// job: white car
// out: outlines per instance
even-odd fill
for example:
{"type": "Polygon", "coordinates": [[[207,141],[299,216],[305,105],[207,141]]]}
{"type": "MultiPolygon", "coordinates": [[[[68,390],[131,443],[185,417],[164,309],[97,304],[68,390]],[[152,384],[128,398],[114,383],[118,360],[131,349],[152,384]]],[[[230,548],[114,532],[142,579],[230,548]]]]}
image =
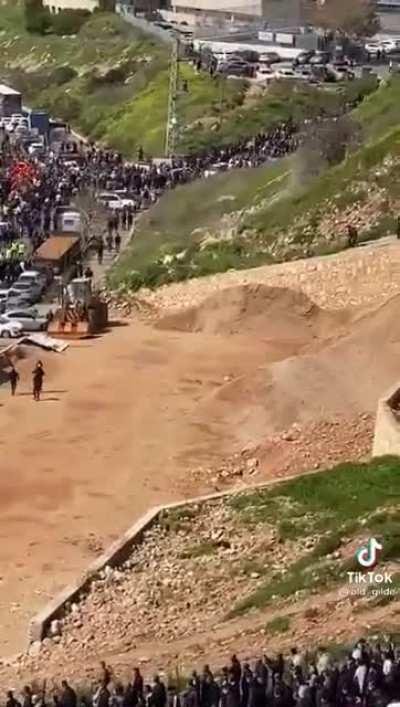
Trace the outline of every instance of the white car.
{"type": "Polygon", "coordinates": [[[382,52],[382,47],[380,43],[375,41],[370,41],[365,44],[365,49],[368,54],[371,58],[376,58],[378,54],[382,52]]]}
{"type": "Polygon", "coordinates": [[[391,53],[398,52],[400,49],[400,43],[398,40],[390,39],[386,39],[388,40],[383,40],[379,43],[381,44],[381,48],[385,54],[389,54],[391,53]]]}
{"type": "Polygon", "coordinates": [[[135,204],[133,200],[128,198],[125,198],[114,192],[102,192],[96,196],[98,202],[99,202],[108,209],[117,210],[123,209],[125,207],[129,206],[134,207],[135,204]]]}
{"type": "Polygon", "coordinates": [[[49,316],[42,315],[34,308],[22,309],[17,309],[7,310],[4,314],[0,316],[0,324],[12,324],[16,323],[24,331],[30,331],[37,332],[46,331],[49,321],[49,316]]]}
{"type": "Polygon", "coordinates": [[[269,83],[275,79],[275,76],[276,72],[274,71],[269,67],[259,67],[257,71],[256,70],[255,79],[256,81],[262,83],[269,83]]]}
{"type": "Polygon", "coordinates": [[[12,320],[5,323],[0,323],[0,338],[16,338],[21,337],[23,329],[22,324],[16,321],[12,320]]]}
{"type": "Polygon", "coordinates": [[[279,68],[275,73],[275,78],[279,80],[280,79],[303,80],[305,79],[293,70],[294,69],[288,68],[279,68]]]}

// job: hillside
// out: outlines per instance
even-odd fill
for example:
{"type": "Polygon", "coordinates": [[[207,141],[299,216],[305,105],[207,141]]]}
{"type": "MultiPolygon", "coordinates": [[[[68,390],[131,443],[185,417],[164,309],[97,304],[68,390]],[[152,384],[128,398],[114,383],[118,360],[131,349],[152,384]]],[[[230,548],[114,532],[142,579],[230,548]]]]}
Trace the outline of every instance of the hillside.
{"type": "Polygon", "coordinates": [[[200,505],[172,510],[166,513],[159,524],[146,532],[143,543],[119,569],[101,573],[93,583],[87,596],[75,604],[60,625],[58,635],[45,641],[36,655],[20,660],[19,670],[40,673],[45,669],[48,676],[59,675],[68,660],[72,674],[79,669],[82,680],[82,658],[89,675],[98,655],[106,651],[114,667],[121,671],[140,661],[184,669],[193,660],[214,661],[229,650],[252,658],[267,645],[269,654],[295,645],[310,650],[317,645],[339,645],[366,633],[399,632],[398,609],[400,530],[397,502],[400,490],[399,460],[386,457],[367,464],[344,464],[329,470],[253,491],[247,491],[200,505]],[[377,593],[377,585],[367,586],[356,595],[346,573],[357,570],[355,552],[372,536],[383,544],[377,572],[391,572],[393,593],[377,593]]]}
{"type": "MultiPolygon", "coordinates": [[[[128,155],[136,155],[136,149],[141,144],[149,154],[162,154],[165,138],[165,127],[167,107],[169,50],[167,46],[139,32],[117,16],[105,13],[97,14],[87,22],[76,36],[32,35],[25,31],[21,6],[8,3],[0,7],[0,58],[2,69],[2,79],[10,81],[23,92],[25,102],[37,107],[47,107],[53,114],[68,120],[85,135],[104,142],[128,155]]],[[[228,112],[244,99],[245,83],[240,81],[215,82],[205,75],[196,74],[188,64],[183,64],[182,73],[189,83],[189,93],[181,101],[182,121],[187,126],[202,118],[218,117],[219,112],[228,112]]]]}
{"type": "Polygon", "coordinates": [[[142,219],[130,248],[114,269],[110,281],[113,286],[124,283],[134,289],[143,284],[151,286],[182,279],[298,258],[307,255],[333,252],[346,246],[346,223],[357,225],[361,241],[393,233],[399,209],[400,183],[399,161],[400,149],[399,113],[400,79],[394,76],[391,81],[368,96],[351,115],[351,119],[360,129],[361,137],[357,149],[348,152],[344,161],[332,167],[326,167],[315,177],[306,173],[302,155],[296,155],[269,166],[247,171],[240,170],[227,173],[177,189],[173,193],[165,195],[151,212],[142,219]]]}

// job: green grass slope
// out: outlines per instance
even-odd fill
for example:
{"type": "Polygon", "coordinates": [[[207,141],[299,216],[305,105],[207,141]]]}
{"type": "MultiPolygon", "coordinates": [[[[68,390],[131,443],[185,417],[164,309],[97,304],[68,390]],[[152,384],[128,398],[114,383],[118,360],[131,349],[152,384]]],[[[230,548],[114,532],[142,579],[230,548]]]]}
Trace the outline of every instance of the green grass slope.
{"type": "MultiPolygon", "coordinates": [[[[380,569],[387,563],[400,563],[400,514],[397,501],[400,491],[400,459],[387,457],[375,460],[367,464],[343,464],[331,470],[299,478],[267,489],[235,496],[228,502],[251,533],[264,524],[275,525],[281,544],[303,538],[314,538],[312,549],[306,550],[299,556],[293,556],[289,565],[283,572],[271,577],[267,556],[257,558],[258,571],[265,578],[254,592],[242,598],[232,610],[231,616],[245,613],[251,609],[262,608],[280,599],[291,598],[317,590],[322,592],[346,582],[347,572],[359,570],[353,552],[341,552],[341,548],[352,545],[351,539],[375,537],[382,543],[383,549],[379,564],[380,569]]],[[[373,603],[390,601],[390,597],[370,598],[373,603]]],[[[400,573],[395,580],[396,587],[400,582],[400,573]]]]}
{"type": "MultiPolygon", "coordinates": [[[[129,156],[135,155],[138,146],[142,145],[148,154],[163,154],[167,112],[169,47],[136,30],[116,15],[104,13],[94,15],[82,28],[78,35],[66,37],[30,35],[25,30],[21,5],[8,4],[0,6],[0,57],[3,79],[11,82],[23,92],[25,102],[33,106],[47,108],[54,114],[69,121],[87,136],[104,142],[129,156]]],[[[244,81],[214,81],[206,75],[196,74],[188,64],[182,64],[182,77],[188,81],[189,91],[181,100],[180,113],[183,129],[188,126],[187,140],[195,145],[190,126],[205,118],[216,120],[221,113],[227,114],[243,101],[246,88],[244,81]]]]}
{"type": "MultiPolygon", "coordinates": [[[[110,274],[111,287],[123,286],[134,289],[144,284],[151,287],[169,282],[233,269],[240,269],[315,254],[330,253],[346,246],[346,222],[356,223],[361,239],[375,238],[393,232],[400,209],[400,78],[394,77],[390,83],[371,93],[351,115],[361,128],[361,145],[336,166],[325,169],[315,177],[305,175],[299,156],[293,156],[272,165],[248,171],[238,170],[180,188],[164,196],[156,207],[141,220],[131,245],[110,274]]],[[[311,91],[301,113],[302,100],[286,95],[285,106],[303,116],[319,102],[311,91]]]]}

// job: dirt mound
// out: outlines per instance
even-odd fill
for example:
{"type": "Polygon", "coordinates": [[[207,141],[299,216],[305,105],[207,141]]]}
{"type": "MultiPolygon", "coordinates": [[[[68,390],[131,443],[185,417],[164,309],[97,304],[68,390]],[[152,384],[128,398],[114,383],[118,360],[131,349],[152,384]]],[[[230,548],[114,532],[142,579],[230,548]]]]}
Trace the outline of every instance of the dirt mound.
{"type": "Polygon", "coordinates": [[[297,341],[305,342],[316,337],[332,336],[332,326],[341,326],[349,320],[348,312],[331,312],[323,310],[313,303],[304,293],[289,289],[255,284],[228,288],[207,298],[202,304],[162,318],[156,325],[158,329],[226,335],[255,334],[262,339],[285,341],[297,341]]]}
{"type": "Polygon", "coordinates": [[[279,361],[270,362],[245,376],[231,380],[213,394],[212,399],[205,401],[209,417],[211,413],[229,418],[233,428],[240,430],[242,444],[259,442],[267,435],[286,429],[294,423],[307,424],[326,419],[331,415],[355,415],[361,412],[375,413],[378,398],[400,377],[400,322],[398,314],[400,306],[400,296],[397,296],[373,312],[351,322],[351,332],[342,337],[325,341],[319,350],[308,351],[279,361]]]}

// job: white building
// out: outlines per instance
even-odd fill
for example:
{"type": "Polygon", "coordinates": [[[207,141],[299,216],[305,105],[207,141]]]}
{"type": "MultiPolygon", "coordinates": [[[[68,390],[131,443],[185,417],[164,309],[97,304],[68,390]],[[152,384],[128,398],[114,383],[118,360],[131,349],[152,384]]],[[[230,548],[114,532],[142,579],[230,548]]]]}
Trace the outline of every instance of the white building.
{"type": "Polygon", "coordinates": [[[231,16],[244,17],[261,17],[264,13],[265,0],[216,0],[188,0],[171,0],[172,11],[194,15],[213,15],[224,16],[228,19],[231,16]]]}
{"type": "Polygon", "coordinates": [[[49,8],[51,12],[57,12],[64,9],[81,9],[88,10],[92,12],[99,6],[99,0],[44,0],[43,4],[49,8]]]}

